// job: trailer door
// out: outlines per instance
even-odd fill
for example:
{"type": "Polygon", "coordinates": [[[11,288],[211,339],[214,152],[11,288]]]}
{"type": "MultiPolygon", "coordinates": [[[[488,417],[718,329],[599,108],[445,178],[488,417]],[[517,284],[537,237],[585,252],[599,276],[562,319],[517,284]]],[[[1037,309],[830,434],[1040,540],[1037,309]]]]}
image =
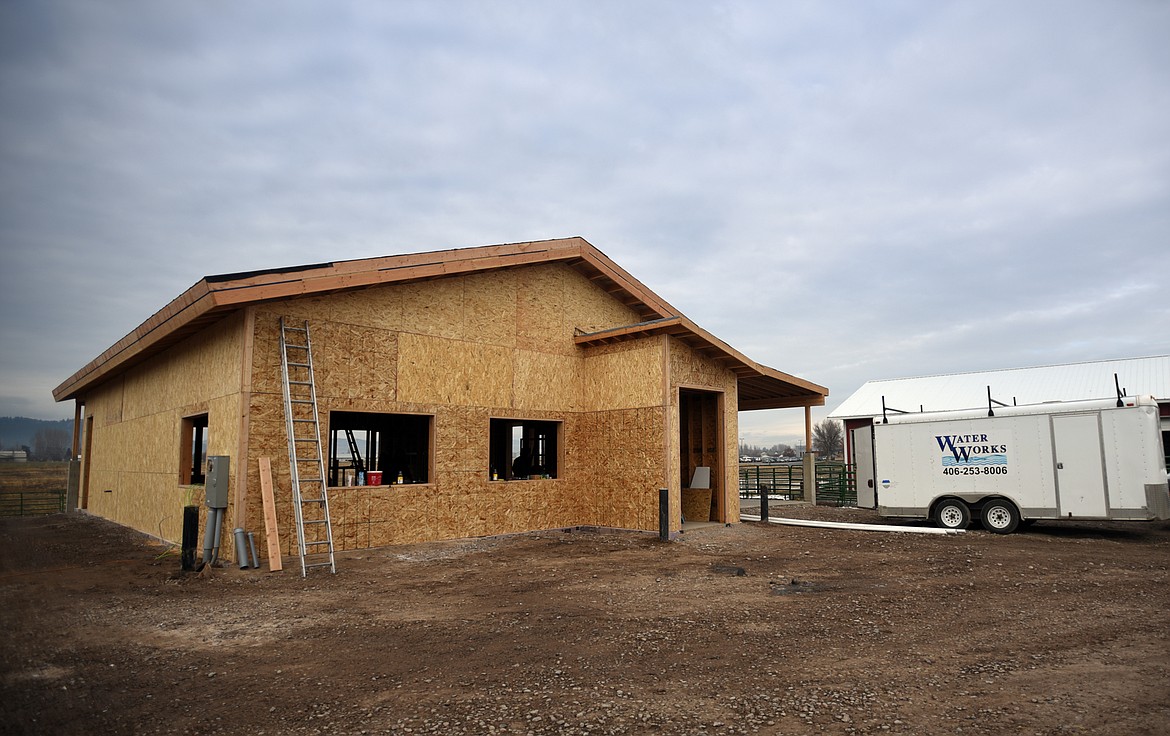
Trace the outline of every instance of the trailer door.
{"type": "Polygon", "coordinates": [[[1098,414],[1077,414],[1073,415],[1056,415],[1052,417],[1053,435],[1055,447],[1057,486],[1061,516],[1105,518],[1107,514],[1106,493],[1099,418],[1098,414]]]}
{"type": "Polygon", "coordinates": [[[853,460],[855,468],[855,477],[858,508],[876,508],[876,497],[873,440],[873,429],[872,425],[851,429],[851,436],[850,445],[853,451],[853,460]]]}

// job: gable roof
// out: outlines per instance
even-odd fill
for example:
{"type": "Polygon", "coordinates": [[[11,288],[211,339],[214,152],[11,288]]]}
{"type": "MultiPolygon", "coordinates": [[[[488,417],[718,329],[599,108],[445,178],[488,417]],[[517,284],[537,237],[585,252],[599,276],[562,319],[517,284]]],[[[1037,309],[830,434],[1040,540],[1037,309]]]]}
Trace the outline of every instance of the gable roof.
{"type": "Polygon", "coordinates": [[[1121,387],[1130,395],[1152,395],[1161,403],[1170,402],[1170,355],[1097,361],[1090,362],[884,380],[869,381],[841,403],[829,416],[835,419],[867,418],[882,415],[882,396],[887,407],[907,412],[986,408],[989,387],[992,399],[1007,404],[1025,404],[1116,397],[1114,373],[1121,387]]]}
{"type": "Polygon", "coordinates": [[[683,317],[681,313],[581,237],[456,249],[317,264],[204,277],[52,391],[57,402],[80,397],[86,390],[159,353],[231,313],[252,304],[373,287],[382,284],[426,281],[462,274],[557,262],[570,266],[638,314],[644,320],[633,326],[578,337],[577,344],[588,345],[652,334],[671,334],[705,355],[735,370],[739,379],[740,409],[823,405],[828,389],[755,363],[683,317]]]}

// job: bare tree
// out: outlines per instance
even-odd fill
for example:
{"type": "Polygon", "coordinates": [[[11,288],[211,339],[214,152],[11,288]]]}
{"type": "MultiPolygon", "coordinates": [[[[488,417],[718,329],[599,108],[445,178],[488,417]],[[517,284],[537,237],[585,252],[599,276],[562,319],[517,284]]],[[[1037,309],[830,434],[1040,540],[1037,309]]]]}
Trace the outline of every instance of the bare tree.
{"type": "Polygon", "coordinates": [[[812,442],[813,450],[824,457],[833,457],[841,454],[843,447],[843,432],[841,424],[835,420],[825,419],[814,426],[812,434],[812,442]]]}
{"type": "Polygon", "coordinates": [[[30,457],[32,459],[55,461],[68,459],[71,452],[71,436],[64,430],[55,428],[39,429],[34,436],[34,450],[30,457]]]}

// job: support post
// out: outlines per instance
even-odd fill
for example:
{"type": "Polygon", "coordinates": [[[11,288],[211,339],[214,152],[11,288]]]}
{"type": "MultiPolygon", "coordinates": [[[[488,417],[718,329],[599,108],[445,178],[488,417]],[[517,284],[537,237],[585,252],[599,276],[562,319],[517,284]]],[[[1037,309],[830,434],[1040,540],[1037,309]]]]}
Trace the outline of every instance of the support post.
{"type": "Polygon", "coordinates": [[[812,441],[812,431],[811,406],[804,406],[805,444],[805,448],[806,452],[811,451],[812,441]]]}
{"type": "Polygon", "coordinates": [[[758,483],[758,487],[760,496],[760,518],[762,522],[767,522],[769,519],[769,494],[770,488],[768,484],[764,483],[758,483]]]}
{"type": "Polygon", "coordinates": [[[816,492],[816,453],[811,451],[806,451],[803,461],[803,474],[804,496],[806,501],[816,505],[817,501],[816,492]]]}
{"type": "Polygon", "coordinates": [[[669,492],[668,488],[660,488],[658,492],[659,498],[659,535],[660,541],[667,542],[670,538],[669,492]]]}

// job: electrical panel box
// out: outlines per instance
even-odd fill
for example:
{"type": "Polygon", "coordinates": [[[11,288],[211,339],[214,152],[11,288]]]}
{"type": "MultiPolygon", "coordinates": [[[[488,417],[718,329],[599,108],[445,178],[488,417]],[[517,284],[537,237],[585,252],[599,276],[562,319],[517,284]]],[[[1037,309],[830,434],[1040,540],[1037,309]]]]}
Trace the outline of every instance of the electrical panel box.
{"type": "Polygon", "coordinates": [[[229,472],[229,456],[208,456],[205,483],[206,501],[208,508],[227,508],[228,504],[229,472]]]}

